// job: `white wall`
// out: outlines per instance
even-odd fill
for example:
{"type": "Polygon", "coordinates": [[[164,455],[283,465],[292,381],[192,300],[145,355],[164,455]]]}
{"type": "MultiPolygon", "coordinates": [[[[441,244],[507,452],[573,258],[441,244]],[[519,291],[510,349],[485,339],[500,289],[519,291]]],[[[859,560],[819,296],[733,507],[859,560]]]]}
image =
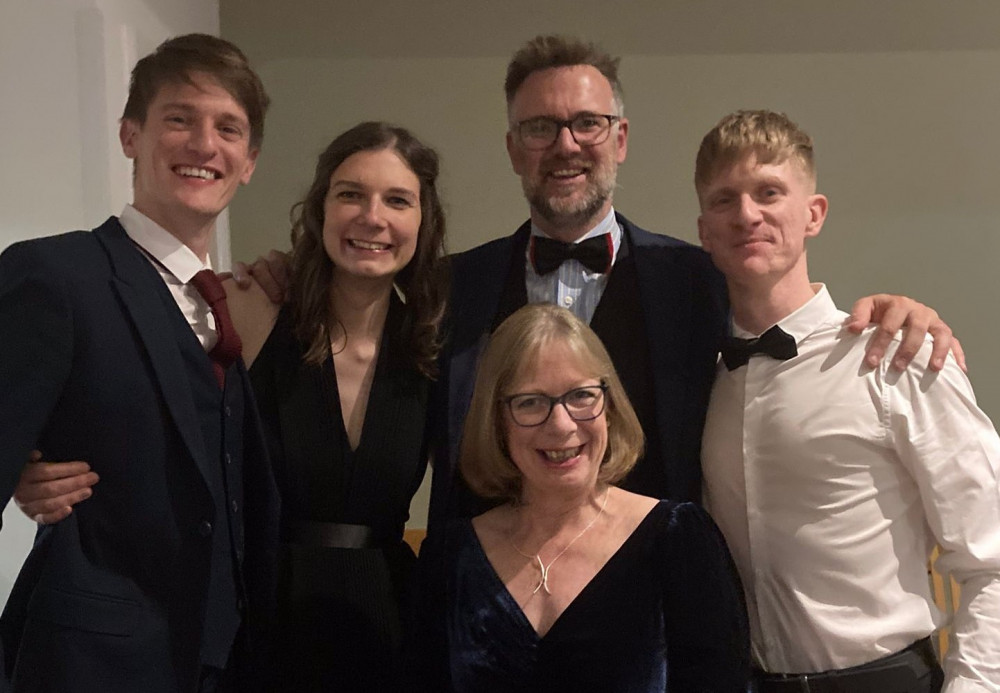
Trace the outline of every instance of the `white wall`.
{"type": "MultiPolygon", "coordinates": [[[[196,31],[219,34],[218,0],[40,0],[33,2],[5,2],[0,5],[0,249],[18,240],[69,230],[94,227],[131,200],[130,163],[122,156],[117,137],[117,121],[125,102],[128,74],[136,59],[149,52],[168,36],[196,31]]],[[[11,503],[4,512],[0,546],[0,603],[4,603],[32,539],[34,527],[11,503]]]]}
{"type": "MultiPolygon", "coordinates": [[[[642,226],[695,242],[697,207],[691,180],[699,138],[723,115],[739,107],[784,109],[816,138],[820,187],[831,199],[830,217],[809,258],[814,279],[829,282],[834,297],[846,308],[856,297],[882,290],[909,294],[937,307],[963,340],[980,402],[988,414],[1000,417],[1000,369],[994,365],[994,345],[1000,342],[1000,322],[995,317],[1000,291],[995,275],[1000,248],[994,190],[1000,179],[1000,31],[1000,3],[926,0],[842,0],[836,3],[722,0],[687,3],[648,0],[610,4],[593,0],[509,0],[503,3],[438,0],[433,3],[386,0],[356,12],[343,11],[355,3],[300,0],[273,3],[221,0],[222,34],[242,46],[257,65],[274,100],[263,151],[253,183],[233,204],[234,256],[248,259],[271,247],[288,247],[288,209],[307,189],[318,152],[335,135],[363,119],[386,119],[408,127],[443,155],[441,186],[449,216],[449,247],[457,251],[510,232],[528,216],[517,179],[511,172],[504,148],[505,115],[502,85],[507,59],[526,40],[538,33],[561,32],[592,38],[623,58],[621,69],[631,126],[629,156],[620,173],[615,205],[642,226]]],[[[419,527],[425,495],[413,504],[419,527]]]]}

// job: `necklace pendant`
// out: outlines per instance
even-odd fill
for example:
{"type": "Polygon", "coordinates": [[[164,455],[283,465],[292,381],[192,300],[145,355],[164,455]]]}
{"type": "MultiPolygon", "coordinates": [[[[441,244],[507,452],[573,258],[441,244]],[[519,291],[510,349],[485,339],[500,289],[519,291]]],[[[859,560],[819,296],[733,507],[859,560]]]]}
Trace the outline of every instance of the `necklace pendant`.
{"type": "Polygon", "coordinates": [[[550,594],[547,584],[547,579],[548,573],[547,569],[542,562],[539,556],[536,554],[534,558],[539,567],[541,575],[538,583],[532,591],[532,595],[537,594],[544,586],[546,593],[550,594]]]}

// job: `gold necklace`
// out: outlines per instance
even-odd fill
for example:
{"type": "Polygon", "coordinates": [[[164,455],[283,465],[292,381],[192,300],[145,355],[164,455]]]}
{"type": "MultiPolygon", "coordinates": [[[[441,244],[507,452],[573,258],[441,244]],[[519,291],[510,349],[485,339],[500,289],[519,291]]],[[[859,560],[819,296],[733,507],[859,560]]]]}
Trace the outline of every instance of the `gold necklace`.
{"type": "Polygon", "coordinates": [[[605,511],[610,493],[609,485],[598,514],[551,560],[547,566],[543,563],[538,553],[532,555],[524,552],[513,542],[513,526],[508,533],[507,538],[512,548],[523,557],[530,559],[537,564],[540,571],[540,578],[538,583],[532,591],[532,595],[537,594],[540,589],[544,589],[545,593],[551,595],[547,582],[551,567],[573,544],[592,528],[605,511]]]}

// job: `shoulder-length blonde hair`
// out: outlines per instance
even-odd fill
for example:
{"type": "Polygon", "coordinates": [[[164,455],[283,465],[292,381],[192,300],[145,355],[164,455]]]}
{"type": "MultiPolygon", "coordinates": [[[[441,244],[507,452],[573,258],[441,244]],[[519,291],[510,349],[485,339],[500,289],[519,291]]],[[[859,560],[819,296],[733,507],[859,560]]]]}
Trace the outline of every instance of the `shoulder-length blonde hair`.
{"type": "Polygon", "coordinates": [[[520,472],[509,457],[504,431],[503,397],[510,394],[509,388],[531,365],[541,351],[556,343],[567,346],[578,359],[578,364],[608,386],[605,412],[608,430],[607,448],[598,475],[598,483],[616,483],[629,472],[642,452],[644,443],[643,432],[605,347],[593,331],[569,311],[551,304],[535,304],[523,307],[504,321],[493,334],[486,348],[478,370],[471,406],[465,420],[460,449],[459,468],[471,490],[482,497],[516,502],[520,498],[522,478],[520,472]]]}

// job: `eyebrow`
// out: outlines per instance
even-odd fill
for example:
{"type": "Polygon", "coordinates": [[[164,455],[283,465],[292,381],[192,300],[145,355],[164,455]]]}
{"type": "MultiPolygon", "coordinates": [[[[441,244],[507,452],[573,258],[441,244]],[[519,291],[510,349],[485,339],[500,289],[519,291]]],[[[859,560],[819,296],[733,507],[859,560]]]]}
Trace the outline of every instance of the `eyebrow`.
{"type": "MultiPolygon", "coordinates": [[[[338,179],[331,184],[331,189],[340,187],[358,190],[364,190],[368,187],[356,181],[348,179],[338,179]]],[[[384,191],[387,193],[407,196],[415,199],[419,197],[419,193],[408,188],[402,187],[392,187],[384,191]]]]}
{"type": "MultiPolygon", "coordinates": [[[[187,113],[193,113],[199,110],[194,104],[184,101],[174,101],[162,104],[161,108],[165,111],[178,110],[187,113]]],[[[222,121],[239,123],[249,128],[249,122],[247,118],[231,112],[224,112],[221,116],[222,121]]]]}

